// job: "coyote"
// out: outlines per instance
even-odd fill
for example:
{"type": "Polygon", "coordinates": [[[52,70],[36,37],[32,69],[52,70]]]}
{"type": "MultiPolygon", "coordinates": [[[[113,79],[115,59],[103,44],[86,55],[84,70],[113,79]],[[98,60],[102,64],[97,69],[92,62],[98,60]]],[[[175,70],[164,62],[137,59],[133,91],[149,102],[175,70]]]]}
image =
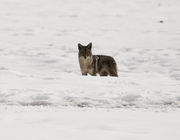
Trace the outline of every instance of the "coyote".
{"type": "Polygon", "coordinates": [[[98,72],[100,76],[109,76],[107,75],[118,77],[117,66],[117,65],[113,57],[104,55],[92,55],[92,43],[90,43],[86,46],[84,46],[79,43],[78,42],[79,56],[79,62],[82,75],[86,75],[89,74],[95,77],[98,72]]]}

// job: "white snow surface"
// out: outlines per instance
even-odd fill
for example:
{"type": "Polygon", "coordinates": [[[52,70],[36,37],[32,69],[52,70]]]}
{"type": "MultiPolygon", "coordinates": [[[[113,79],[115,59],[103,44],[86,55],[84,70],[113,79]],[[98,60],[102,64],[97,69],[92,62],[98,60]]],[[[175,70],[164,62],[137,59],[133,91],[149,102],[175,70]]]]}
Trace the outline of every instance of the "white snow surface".
{"type": "Polygon", "coordinates": [[[26,106],[22,107],[8,106],[10,107],[0,107],[0,114],[1,112],[0,121],[0,139],[3,140],[59,140],[97,140],[101,139],[106,140],[147,140],[179,140],[180,136],[179,129],[180,131],[180,121],[178,121],[180,116],[180,111],[154,112],[146,110],[141,110],[117,109],[112,109],[108,110],[104,109],[84,108],[74,108],[68,107],[69,108],[39,107],[26,106]]]}
{"type": "Polygon", "coordinates": [[[0,140],[70,140],[74,139],[81,140],[122,140],[179,140],[180,138],[180,109],[180,10],[180,0],[68,0],[0,0],[0,140]],[[78,49],[77,44],[81,43],[85,45],[92,41],[93,54],[101,54],[113,56],[117,62],[119,77],[82,76],[80,70],[78,60],[78,49]]]}
{"type": "Polygon", "coordinates": [[[135,0],[125,1],[115,0],[111,1],[103,0],[15,0],[0,0],[0,10],[1,8],[0,18],[0,105],[16,105],[25,106],[29,105],[66,106],[71,106],[101,108],[122,108],[126,107],[149,108],[180,107],[180,27],[180,0],[147,0],[135,0]],[[81,76],[78,60],[78,54],[77,43],[87,44],[93,42],[93,54],[102,54],[114,56],[118,65],[119,78],[94,76],[89,76],[85,77],[81,76]]]}

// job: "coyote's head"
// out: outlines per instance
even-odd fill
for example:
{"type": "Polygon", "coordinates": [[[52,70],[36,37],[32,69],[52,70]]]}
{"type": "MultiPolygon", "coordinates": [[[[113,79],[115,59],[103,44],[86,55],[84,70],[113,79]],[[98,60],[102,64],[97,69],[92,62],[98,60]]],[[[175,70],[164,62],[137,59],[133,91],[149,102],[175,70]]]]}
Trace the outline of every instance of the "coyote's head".
{"type": "Polygon", "coordinates": [[[90,43],[86,46],[84,46],[79,43],[78,42],[79,56],[79,57],[83,57],[85,59],[90,58],[92,55],[92,50],[91,52],[92,44],[93,43],[90,43]]]}

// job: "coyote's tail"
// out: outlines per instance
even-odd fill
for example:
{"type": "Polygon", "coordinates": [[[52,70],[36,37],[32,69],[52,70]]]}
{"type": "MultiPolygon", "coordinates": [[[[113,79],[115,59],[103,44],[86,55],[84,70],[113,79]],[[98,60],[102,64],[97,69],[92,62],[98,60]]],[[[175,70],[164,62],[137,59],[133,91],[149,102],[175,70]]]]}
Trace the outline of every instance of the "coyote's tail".
{"type": "Polygon", "coordinates": [[[115,76],[118,77],[118,68],[116,63],[114,64],[115,66],[115,76]]]}
{"type": "Polygon", "coordinates": [[[110,72],[110,76],[113,76],[118,77],[118,70],[116,62],[114,61],[112,64],[110,72]]]}

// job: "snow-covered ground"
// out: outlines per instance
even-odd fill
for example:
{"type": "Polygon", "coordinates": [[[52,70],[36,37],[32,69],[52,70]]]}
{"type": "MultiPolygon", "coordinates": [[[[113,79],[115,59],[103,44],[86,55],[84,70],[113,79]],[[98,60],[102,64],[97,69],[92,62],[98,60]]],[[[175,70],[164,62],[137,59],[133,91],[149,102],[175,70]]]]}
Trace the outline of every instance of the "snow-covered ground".
{"type": "Polygon", "coordinates": [[[153,136],[153,139],[169,139],[172,137],[179,140],[178,131],[180,122],[177,117],[180,117],[180,33],[180,0],[130,0],[126,1],[118,0],[15,0],[0,0],[0,111],[0,132],[8,132],[12,133],[12,137],[6,133],[0,133],[0,139],[9,140],[15,137],[19,140],[25,138],[20,136],[21,131],[30,139],[30,135],[34,133],[45,134],[36,138],[38,139],[74,139],[101,139],[99,138],[108,139],[147,139],[146,136],[153,136]],[[118,64],[119,78],[103,77],[81,76],[78,60],[78,54],[77,43],[87,44],[93,42],[93,53],[111,55],[115,58],[118,64]],[[161,113],[154,113],[155,109],[161,112],[161,113]],[[165,109],[169,111],[166,113],[162,113],[165,109]],[[82,132],[82,136],[77,133],[82,132]],[[71,134],[76,136],[67,136],[71,134]],[[132,123],[137,120],[136,124],[132,123]],[[104,138],[100,135],[104,134],[104,138]]]}
{"type": "Polygon", "coordinates": [[[140,110],[116,109],[107,110],[103,109],[71,108],[38,107],[9,107],[5,108],[0,106],[0,113],[2,113],[0,117],[0,139],[3,140],[61,140],[97,140],[101,139],[106,140],[146,140],[179,140],[180,136],[179,129],[180,131],[180,121],[178,121],[180,116],[180,111],[164,112],[152,112],[145,110],[144,111],[140,110]]]}

